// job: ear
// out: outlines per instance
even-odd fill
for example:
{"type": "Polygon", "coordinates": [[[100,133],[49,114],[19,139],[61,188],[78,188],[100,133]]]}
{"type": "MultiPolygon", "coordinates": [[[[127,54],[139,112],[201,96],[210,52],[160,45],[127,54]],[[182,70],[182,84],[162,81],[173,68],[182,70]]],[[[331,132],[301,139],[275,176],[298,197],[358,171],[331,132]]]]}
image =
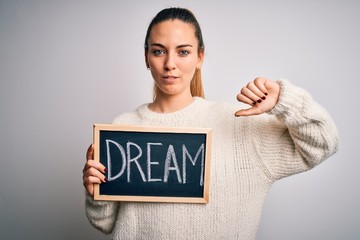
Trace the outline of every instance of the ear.
{"type": "Polygon", "coordinates": [[[150,66],[148,60],[148,52],[146,48],[144,51],[144,54],[146,66],[149,70],[150,66]]]}
{"type": "Polygon", "coordinates": [[[198,60],[196,68],[199,69],[201,69],[202,63],[203,65],[204,57],[204,49],[201,49],[198,54],[198,60]]]}

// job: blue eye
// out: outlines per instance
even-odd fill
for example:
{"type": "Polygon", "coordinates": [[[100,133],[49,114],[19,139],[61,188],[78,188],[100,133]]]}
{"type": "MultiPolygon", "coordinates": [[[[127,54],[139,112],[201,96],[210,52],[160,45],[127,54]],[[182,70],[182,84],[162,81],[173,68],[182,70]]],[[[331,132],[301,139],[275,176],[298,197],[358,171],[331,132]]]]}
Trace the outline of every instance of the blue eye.
{"type": "Polygon", "coordinates": [[[162,50],[153,50],[152,52],[155,56],[159,56],[164,54],[166,53],[162,50]]]}
{"type": "Polygon", "coordinates": [[[179,55],[183,56],[187,56],[190,52],[187,50],[181,50],[180,52],[179,50],[179,55]]]}

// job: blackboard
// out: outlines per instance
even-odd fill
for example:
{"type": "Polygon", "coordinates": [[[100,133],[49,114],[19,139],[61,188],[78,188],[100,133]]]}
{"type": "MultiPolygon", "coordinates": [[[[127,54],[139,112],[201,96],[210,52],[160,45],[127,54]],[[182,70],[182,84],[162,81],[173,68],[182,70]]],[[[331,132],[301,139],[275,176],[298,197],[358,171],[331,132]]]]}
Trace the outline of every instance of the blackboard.
{"type": "Polygon", "coordinates": [[[103,124],[94,124],[94,159],[105,166],[107,170],[105,174],[108,182],[95,185],[94,200],[126,201],[157,202],[209,203],[210,162],[211,156],[212,130],[208,128],[182,128],[131,126],[103,124]]]}

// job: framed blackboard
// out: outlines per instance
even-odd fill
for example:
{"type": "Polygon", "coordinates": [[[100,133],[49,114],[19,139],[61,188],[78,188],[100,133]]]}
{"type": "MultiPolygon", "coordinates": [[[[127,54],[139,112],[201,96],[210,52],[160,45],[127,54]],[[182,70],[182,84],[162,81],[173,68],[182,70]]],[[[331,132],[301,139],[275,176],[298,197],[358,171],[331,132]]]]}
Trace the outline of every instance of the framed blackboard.
{"type": "Polygon", "coordinates": [[[130,126],[103,124],[94,124],[94,159],[102,163],[107,169],[106,175],[107,183],[95,184],[94,199],[99,200],[122,201],[161,202],[208,203],[209,199],[210,163],[211,156],[212,130],[207,128],[196,129],[184,128],[130,126]]]}

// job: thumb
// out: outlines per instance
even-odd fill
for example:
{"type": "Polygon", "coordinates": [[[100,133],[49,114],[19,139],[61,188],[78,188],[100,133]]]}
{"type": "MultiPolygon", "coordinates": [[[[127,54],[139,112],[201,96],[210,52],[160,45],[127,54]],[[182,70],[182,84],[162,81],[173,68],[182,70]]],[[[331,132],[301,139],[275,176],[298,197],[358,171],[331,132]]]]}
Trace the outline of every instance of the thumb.
{"type": "Polygon", "coordinates": [[[86,155],[86,159],[89,160],[94,159],[94,144],[91,144],[88,149],[86,155]]]}
{"type": "Polygon", "coordinates": [[[257,115],[261,114],[261,112],[258,108],[250,107],[252,108],[238,110],[235,114],[236,117],[244,116],[248,116],[257,115]]]}

